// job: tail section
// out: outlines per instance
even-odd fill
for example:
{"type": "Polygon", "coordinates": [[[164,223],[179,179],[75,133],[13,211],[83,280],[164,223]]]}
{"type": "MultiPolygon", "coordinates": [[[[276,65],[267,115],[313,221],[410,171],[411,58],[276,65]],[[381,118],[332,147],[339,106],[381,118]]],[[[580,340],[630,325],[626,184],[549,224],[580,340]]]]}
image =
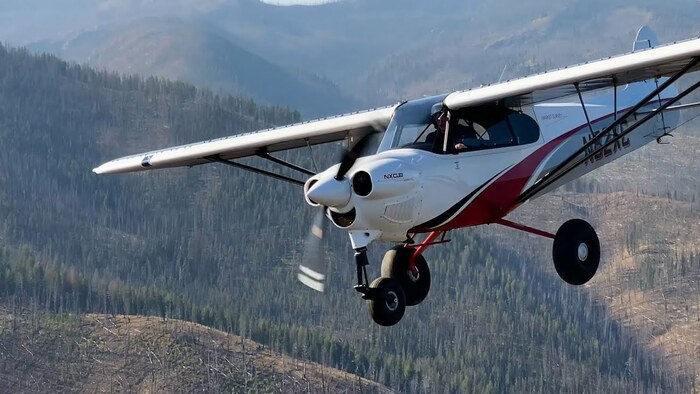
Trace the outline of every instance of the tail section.
{"type": "Polygon", "coordinates": [[[639,30],[633,44],[633,52],[635,52],[655,47],[659,45],[659,41],[656,34],[652,29],[647,26],[642,26],[639,30]]]}
{"type": "MultiPolygon", "coordinates": [[[[659,46],[660,42],[655,32],[649,26],[642,26],[638,31],[635,39],[633,43],[633,52],[641,51],[659,46]]],[[[637,85],[642,88],[636,92],[640,99],[646,94],[665,81],[668,78],[658,78],[660,79],[639,83],[637,85]]],[[[678,89],[674,83],[661,93],[658,98],[661,100],[675,97],[678,93],[678,89]]]]}
{"type": "MultiPolygon", "coordinates": [[[[655,93],[661,85],[670,78],[662,77],[644,80],[617,87],[614,93],[610,88],[606,94],[602,93],[585,98],[587,110],[598,119],[591,122],[592,133],[587,126],[587,120],[581,115],[577,118],[582,126],[579,130],[553,151],[539,168],[539,173],[532,179],[529,187],[520,195],[519,200],[524,201],[537,197],[619,158],[653,141],[657,141],[679,124],[679,113],[675,111],[665,111],[657,113],[633,129],[627,129],[643,117],[655,112],[664,103],[678,96],[678,89],[675,82],[661,92],[655,93]],[[657,94],[635,113],[613,128],[609,128],[617,118],[639,103],[651,93],[657,94]],[[607,130],[604,137],[598,136],[603,130],[607,130]],[[594,143],[589,142],[597,137],[594,143]]],[[[642,51],[659,46],[659,42],[655,33],[648,26],[643,26],[638,32],[633,45],[633,51],[642,51]]]]}

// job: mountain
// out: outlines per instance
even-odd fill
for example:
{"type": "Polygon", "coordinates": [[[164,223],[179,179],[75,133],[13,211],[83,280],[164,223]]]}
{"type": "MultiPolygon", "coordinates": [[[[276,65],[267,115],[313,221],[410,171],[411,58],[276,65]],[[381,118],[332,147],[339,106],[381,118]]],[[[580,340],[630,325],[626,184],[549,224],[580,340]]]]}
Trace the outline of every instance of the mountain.
{"type": "MultiPolygon", "coordinates": [[[[64,7],[42,17],[44,6],[31,6],[32,0],[20,5],[0,5],[0,18],[4,11],[7,21],[28,21],[22,25],[11,23],[0,27],[0,37],[8,42],[26,44],[44,39],[64,41],[96,28],[110,30],[146,17],[174,17],[208,27],[227,39],[275,64],[331,80],[365,107],[489,83],[551,68],[627,52],[637,29],[644,24],[652,26],[666,42],[700,35],[697,19],[700,9],[697,1],[685,0],[662,3],[652,0],[636,1],[622,0],[602,1],[565,0],[556,3],[540,0],[524,3],[511,0],[500,2],[447,0],[435,3],[413,0],[392,0],[379,2],[370,0],[343,1],[315,6],[279,7],[253,0],[214,0],[196,3],[155,1],[91,2],[80,1],[80,7],[64,7]],[[72,28],[61,24],[70,19],[72,28]],[[30,30],[20,26],[40,26],[30,30]]],[[[286,104],[296,108],[294,98],[286,104]]]]}
{"type": "MultiPolygon", "coordinates": [[[[339,231],[329,232],[327,260],[333,267],[326,292],[322,296],[299,285],[295,276],[313,210],[303,205],[298,187],[220,165],[111,176],[95,176],[89,169],[108,159],[151,148],[201,140],[298,120],[298,116],[286,109],[265,107],[243,97],[217,96],[181,82],[119,75],[66,63],[50,55],[33,56],[25,51],[2,47],[0,55],[0,191],[0,297],[60,314],[144,315],[188,320],[253,340],[281,353],[360,375],[400,392],[510,392],[533,391],[564,392],[600,391],[615,392],[690,391],[693,379],[671,367],[675,364],[641,345],[587,289],[564,286],[546,264],[470,229],[450,234],[451,242],[428,251],[433,280],[431,294],[420,307],[409,309],[400,325],[388,329],[374,325],[366,314],[366,306],[353,289],[352,253],[346,235],[339,231]]],[[[290,152],[285,158],[310,168],[314,159],[333,161],[330,151],[317,147],[290,152]]],[[[376,275],[385,244],[372,244],[370,275],[376,275]]],[[[43,343],[38,349],[51,352],[53,343],[43,343]]],[[[196,363],[197,357],[190,350],[186,359],[196,363]]],[[[16,380],[26,376],[20,372],[10,375],[16,380]]]]}
{"type": "Polygon", "coordinates": [[[667,4],[651,0],[632,2],[624,0],[602,1],[567,0],[555,3],[539,0],[526,3],[514,1],[499,2],[450,0],[437,3],[394,0],[385,1],[355,0],[310,7],[272,7],[252,1],[225,2],[204,17],[271,60],[284,59],[284,63],[317,70],[359,96],[382,100],[402,99],[494,82],[503,74],[507,79],[552,66],[560,66],[629,51],[634,34],[641,25],[650,24],[667,40],[685,39],[700,33],[696,20],[700,9],[696,1],[683,0],[667,4]]]}
{"type": "MultiPolygon", "coordinates": [[[[646,149],[561,191],[525,206],[515,219],[551,230],[571,215],[590,219],[600,231],[606,253],[599,275],[587,288],[567,288],[555,275],[549,257],[551,243],[494,226],[454,232],[450,243],[428,251],[434,284],[426,303],[408,311],[400,326],[385,330],[372,325],[352,288],[352,254],[346,238],[339,231],[330,233],[328,259],[333,265],[328,292],[320,297],[300,287],[294,278],[311,214],[302,204],[299,189],[218,165],[98,178],[88,171],[105,160],[142,150],[211,138],[299,120],[290,110],[266,107],[244,97],[219,97],[180,82],[115,75],[65,63],[51,56],[30,56],[24,51],[2,49],[0,56],[0,242],[3,248],[0,272],[0,296],[22,298],[55,312],[151,315],[185,319],[251,338],[279,352],[362,375],[402,392],[436,391],[455,392],[692,392],[697,385],[697,288],[696,226],[697,198],[696,144],[646,149]]],[[[80,2],[81,7],[14,0],[16,10],[0,4],[0,33],[14,28],[16,38],[28,33],[16,21],[36,16],[42,23],[27,23],[39,38],[71,37],[96,29],[107,33],[143,17],[164,14],[211,25],[215,34],[277,63],[327,76],[367,100],[379,102],[481,83],[628,50],[637,26],[649,22],[665,41],[697,35],[697,2],[620,1],[488,2],[351,1],[315,7],[273,7],[246,0],[206,2],[194,13],[191,2],[80,2]]],[[[333,161],[328,149],[291,151],[289,158],[312,168],[312,159],[333,161]]],[[[372,245],[370,271],[376,273],[383,245],[372,245]]]]}
{"type": "Polygon", "coordinates": [[[35,51],[46,51],[77,62],[85,62],[92,67],[129,74],[151,75],[184,81],[225,94],[229,93],[250,96],[263,103],[286,106],[299,110],[308,118],[357,110],[357,103],[346,96],[330,81],[301,70],[295,71],[278,66],[238,46],[214,30],[203,25],[177,19],[147,18],[122,26],[83,33],[71,39],[61,42],[39,42],[30,47],[35,51]]]}
{"type": "Polygon", "coordinates": [[[6,391],[40,393],[106,391],[135,392],[299,392],[322,393],[352,392],[389,393],[388,389],[360,377],[315,363],[284,356],[259,343],[234,335],[189,322],[158,317],[93,314],[76,315],[68,314],[55,314],[39,309],[19,306],[7,303],[0,306],[0,321],[4,328],[0,334],[3,368],[0,372],[0,383],[6,391]]]}

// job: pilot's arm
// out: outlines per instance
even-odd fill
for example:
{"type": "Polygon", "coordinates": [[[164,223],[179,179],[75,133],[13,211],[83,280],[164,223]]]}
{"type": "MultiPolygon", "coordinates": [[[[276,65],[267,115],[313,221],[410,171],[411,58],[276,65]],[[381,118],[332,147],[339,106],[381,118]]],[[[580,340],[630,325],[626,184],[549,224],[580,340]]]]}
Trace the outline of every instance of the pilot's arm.
{"type": "Polygon", "coordinates": [[[460,128],[456,128],[456,132],[453,140],[454,146],[456,150],[463,150],[467,149],[467,147],[464,143],[464,139],[465,135],[464,132],[461,127],[460,128]]]}

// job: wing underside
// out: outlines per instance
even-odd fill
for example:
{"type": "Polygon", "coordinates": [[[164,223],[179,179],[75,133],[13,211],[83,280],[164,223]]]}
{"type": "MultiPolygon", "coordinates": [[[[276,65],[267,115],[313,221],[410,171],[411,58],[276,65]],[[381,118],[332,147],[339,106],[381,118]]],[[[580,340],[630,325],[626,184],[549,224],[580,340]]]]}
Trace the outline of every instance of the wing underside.
{"type": "Polygon", "coordinates": [[[123,157],[103,164],[93,170],[97,174],[130,172],[172,167],[191,166],[223,160],[230,160],[264,153],[268,153],[342,140],[348,138],[360,138],[368,134],[384,131],[390,120],[396,105],[367,111],[311,121],[297,124],[190,144],[123,157]]]}

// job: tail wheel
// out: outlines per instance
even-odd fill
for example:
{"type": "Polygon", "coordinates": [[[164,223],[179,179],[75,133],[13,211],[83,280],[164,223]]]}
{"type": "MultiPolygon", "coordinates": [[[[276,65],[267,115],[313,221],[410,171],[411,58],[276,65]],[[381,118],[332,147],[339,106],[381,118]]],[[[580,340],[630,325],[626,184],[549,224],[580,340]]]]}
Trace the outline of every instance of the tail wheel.
{"type": "Polygon", "coordinates": [[[573,219],[564,223],[556,233],[553,245],[553,257],[555,268],[560,277],[566,282],[573,285],[581,285],[592,279],[598,269],[600,258],[600,243],[595,231],[591,225],[585,221],[580,219],[573,219]]]}
{"type": "Polygon", "coordinates": [[[420,304],[427,296],[429,292],[431,283],[431,274],[427,263],[424,257],[420,253],[415,260],[415,264],[418,271],[418,276],[416,279],[408,268],[410,259],[416,249],[401,246],[397,246],[386,252],[381,265],[381,276],[396,279],[400,284],[404,292],[407,306],[414,306],[420,304]]]}
{"type": "Polygon", "coordinates": [[[380,277],[373,281],[369,286],[371,296],[368,301],[368,310],[373,320],[378,324],[384,326],[392,326],[399,322],[403,316],[405,311],[406,305],[404,293],[398,281],[394,279],[385,277],[380,277]]]}

